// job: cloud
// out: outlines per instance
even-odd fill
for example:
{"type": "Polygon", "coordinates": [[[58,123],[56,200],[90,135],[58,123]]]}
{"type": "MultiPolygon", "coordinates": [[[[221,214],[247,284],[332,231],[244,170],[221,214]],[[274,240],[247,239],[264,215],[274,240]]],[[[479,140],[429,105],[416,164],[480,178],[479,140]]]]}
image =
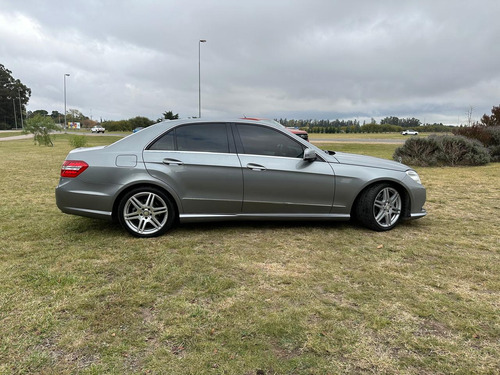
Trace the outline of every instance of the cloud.
{"type": "Polygon", "coordinates": [[[166,110],[172,110],[184,117],[198,115],[198,46],[201,53],[201,73],[203,114],[214,116],[247,116],[322,118],[384,117],[392,115],[456,123],[472,105],[478,118],[498,103],[500,73],[497,68],[500,51],[495,45],[500,28],[495,16],[500,12],[500,3],[488,0],[477,3],[456,1],[451,8],[448,2],[422,1],[410,3],[390,0],[345,2],[314,0],[310,1],[236,2],[227,0],[211,1],[80,1],[74,2],[60,1],[42,2],[30,0],[21,2],[5,2],[0,9],[0,50],[3,64],[33,90],[29,109],[61,110],[63,73],[72,74],[67,80],[68,106],[99,117],[117,119],[141,115],[156,119],[166,110]],[[207,39],[200,47],[199,39],[207,39]]]}

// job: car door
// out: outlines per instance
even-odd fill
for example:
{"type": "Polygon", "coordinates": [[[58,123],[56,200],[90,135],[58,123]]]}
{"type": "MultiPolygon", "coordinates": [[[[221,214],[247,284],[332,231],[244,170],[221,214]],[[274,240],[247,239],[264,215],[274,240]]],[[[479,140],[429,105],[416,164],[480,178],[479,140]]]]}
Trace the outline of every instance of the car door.
{"type": "Polygon", "coordinates": [[[156,178],[160,179],[172,189],[182,202],[180,215],[213,215],[236,214],[241,212],[243,192],[243,182],[240,162],[236,154],[233,138],[228,138],[228,125],[224,123],[197,123],[195,124],[182,125],[170,130],[145,149],[143,153],[144,162],[149,173],[156,178]]]}
{"type": "Polygon", "coordinates": [[[292,136],[273,128],[252,124],[235,124],[235,139],[243,172],[244,190],[242,214],[329,214],[332,208],[334,193],[334,173],[330,165],[319,158],[315,161],[304,161],[303,156],[305,146],[293,139],[292,136]]]}

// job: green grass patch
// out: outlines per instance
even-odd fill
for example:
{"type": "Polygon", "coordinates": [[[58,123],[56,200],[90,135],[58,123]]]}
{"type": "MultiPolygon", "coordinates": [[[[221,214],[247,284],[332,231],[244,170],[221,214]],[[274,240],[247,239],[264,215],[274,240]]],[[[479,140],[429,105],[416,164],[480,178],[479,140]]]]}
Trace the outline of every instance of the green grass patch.
{"type": "MultiPolygon", "coordinates": [[[[17,374],[137,374],[276,374],[380,373],[391,374],[494,374],[500,367],[500,316],[497,311],[500,292],[499,196],[500,164],[469,168],[418,168],[422,179],[428,189],[427,218],[402,224],[393,231],[378,234],[347,223],[214,223],[182,225],[160,238],[142,240],[131,237],[116,224],[63,214],[55,207],[54,192],[62,162],[70,148],[68,135],[56,135],[53,147],[34,146],[32,140],[0,142],[0,216],[0,374],[17,374]]],[[[391,158],[395,145],[338,144],[332,149],[391,158]]],[[[113,142],[115,137],[88,137],[89,147],[113,142]]]]}
{"type": "Polygon", "coordinates": [[[356,143],[339,142],[335,143],[325,143],[323,142],[319,143],[315,143],[313,139],[311,142],[318,147],[323,150],[329,150],[339,152],[343,152],[360,154],[365,155],[378,157],[392,160],[392,156],[395,150],[400,145],[396,144],[392,144],[356,143]]]}
{"type": "Polygon", "coordinates": [[[22,135],[21,131],[0,131],[0,138],[5,138],[9,137],[22,135]]]}

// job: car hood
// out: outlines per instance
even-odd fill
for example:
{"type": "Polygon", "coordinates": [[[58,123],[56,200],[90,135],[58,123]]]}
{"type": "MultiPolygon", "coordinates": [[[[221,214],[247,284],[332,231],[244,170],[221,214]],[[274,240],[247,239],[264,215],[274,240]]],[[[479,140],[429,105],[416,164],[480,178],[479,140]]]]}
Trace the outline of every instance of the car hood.
{"type": "Polygon", "coordinates": [[[405,171],[411,168],[403,164],[393,161],[369,156],[338,152],[330,157],[332,157],[338,161],[338,163],[350,165],[387,169],[399,171],[405,171]]]}

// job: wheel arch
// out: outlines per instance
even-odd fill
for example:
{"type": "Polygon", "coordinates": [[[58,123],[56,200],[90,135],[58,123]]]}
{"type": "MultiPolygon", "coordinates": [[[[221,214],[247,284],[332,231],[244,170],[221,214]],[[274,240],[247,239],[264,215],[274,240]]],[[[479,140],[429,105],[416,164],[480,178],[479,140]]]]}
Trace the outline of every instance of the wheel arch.
{"type": "Polygon", "coordinates": [[[360,199],[366,192],[368,190],[374,186],[380,184],[389,184],[398,191],[401,196],[402,200],[402,212],[401,219],[406,219],[410,217],[411,211],[411,201],[410,194],[405,186],[398,181],[386,179],[372,181],[361,189],[354,200],[350,210],[350,214],[351,218],[356,218],[356,209],[360,199]]]}
{"type": "Polygon", "coordinates": [[[169,191],[164,186],[150,182],[141,182],[133,184],[128,186],[121,191],[119,193],[116,197],[113,203],[112,214],[112,221],[118,221],[118,208],[123,197],[131,191],[135,189],[140,187],[147,188],[153,188],[161,190],[165,194],[169,197],[174,206],[175,212],[175,217],[178,221],[180,210],[179,203],[175,196],[169,191]]]}

